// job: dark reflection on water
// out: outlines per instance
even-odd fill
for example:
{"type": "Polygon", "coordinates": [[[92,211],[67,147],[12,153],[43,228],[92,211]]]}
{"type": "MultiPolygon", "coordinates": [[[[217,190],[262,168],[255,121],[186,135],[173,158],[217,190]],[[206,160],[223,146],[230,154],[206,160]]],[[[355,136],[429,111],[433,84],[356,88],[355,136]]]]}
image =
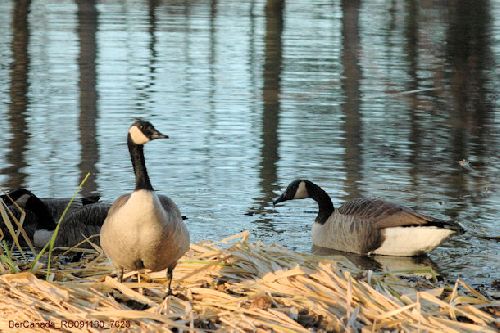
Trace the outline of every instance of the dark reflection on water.
{"type": "Polygon", "coordinates": [[[273,211],[269,204],[274,197],[278,187],[277,163],[279,159],[279,138],[278,133],[280,112],[281,108],[280,102],[281,86],[282,54],[283,14],[285,4],[285,0],[266,0],[265,10],[264,63],[262,69],[262,121],[260,157],[261,161],[259,168],[259,184],[262,190],[262,196],[258,198],[256,204],[260,207],[255,211],[260,215],[255,221],[258,225],[257,235],[270,236],[279,232],[276,227],[272,222],[272,217],[268,214],[273,211]]]}
{"type": "Polygon", "coordinates": [[[8,105],[8,110],[4,115],[8,120],[10,126],[9,131],[11,135],[9,142],[9,147],[8,152],[4,155],[5,161],[2,166],[2,173],[7,175],[8,179],[5,183],[6,188],[15,188],[24,185],[27,175],[24,170],[26,166],[25,152],[29,134],[27,121],[28,111],[28,74],[29,62],[28,47],[30,35],[28,18],[29,6],[29,0],[16,1],[12,10],[12,40],[11,45],[12,59],[10,65],[10,102],[8,105]]]}
{"type": "MultiPolygon", "coordinates": [[[[80,42],[80,50],[78,60],[79,70],[80,76],[79,80],[80,104],[79,125],[80,135],[80,152],[81,160],[79,164],[80,174],[80,181],[85,177],[87,173],[96,174],[99,157],[96,122],[98,118],[98,94],[96,88],[96,59],[98,46],[97,45],[96,36],[98,24],[98,13],[94,0],[77,0],[78,34],[78,39],[80,42]]],[[[97,191],[97,186],[95,177],[90,177],[82,191],[82,195],[86,196],[97,191]]]]}
{"type": "Polygon", "coordinates": [[[213,0],[204,2],[64,0],[58,1],[0,1],[0,126],[0,182],[3,188],[26,186],[43,196],[69,196],[88,170],[93,174],[83,192],[98,192],[108,201],[134,186],[124,132],[134,117],[145,116],[172,139],[146,147],[148,167],[155,187],[171,196],[187,216],[193,240],[216,239],[250,228],[255,238],[278,242],[296,250],[309,251],[311,247],[309,230],[315,215],[312,201],[291,202],[277,211],[272,206],[271,199],[294,178],[306,177],[322,185],[331,195],[335,204],[362,195],[384,197],[438,217],[458,219],[470,232],[444,244],[429,256],[441,271],[454,277],[461,275],[477,284],[499,279],[500,245],[487,237],[498,237],[500,210],[498,184],[500,147],[496,84],[500,28],[498,2],[482,1],[433,2],[425,1],[295,1],[263,0],[244,2],[213,0]]]}
{"type": "Polygon", "coordinates": [[[355,1],[345,0],[341,2],[341,7],[343,16],[342,25],[342,38],[343,46],[341,60],[343,67],[342,79],[341,84],[344,96],[344,100],[341,107],[344,118],[343,125],[344,139],[341,144],[345,149],[344,159],[346,176],[345,177],[345,191],[347,195],[344,199],[352,199],[357,198],[361,195],[358,182],[361,180],[362,176],[361,168],[363,164],[362,155],[363,157],[362,147],[363,137],[362,116],[360,108],[360,82],[362,77],[362,73],[360,65],[360,52],[359,19],[360,1],[355,1]]]}

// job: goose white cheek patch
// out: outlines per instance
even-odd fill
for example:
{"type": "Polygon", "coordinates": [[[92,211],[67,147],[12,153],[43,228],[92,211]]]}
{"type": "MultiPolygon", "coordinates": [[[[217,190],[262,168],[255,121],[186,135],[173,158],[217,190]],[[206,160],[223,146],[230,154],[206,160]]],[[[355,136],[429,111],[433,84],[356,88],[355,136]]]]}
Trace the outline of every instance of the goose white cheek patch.
{"type": "Polygon", "coordinates": [[[306,187],[305,182],[301,181],[299,185],[295,194],[294,199],[299,199],[308,198],[309,196],[306,187]]]}
{"type": "Polygon", "coordinates": [[[135,144],[142,145],[150,141],[150,139],[144,135],[140,129],[136,126],[132,126],[129,130],[130,136],[131,134],[131,139],[135,144]]]}

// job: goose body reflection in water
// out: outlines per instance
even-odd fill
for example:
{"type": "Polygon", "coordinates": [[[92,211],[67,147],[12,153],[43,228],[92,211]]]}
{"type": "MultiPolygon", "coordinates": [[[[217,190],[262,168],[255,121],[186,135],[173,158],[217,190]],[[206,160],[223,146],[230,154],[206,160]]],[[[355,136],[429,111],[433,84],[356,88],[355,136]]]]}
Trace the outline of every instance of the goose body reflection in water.
{"type": "Polygon", "coordinates": [[[337,258],[346,259],[360,269],[384,272],[406,273],[411,274],[422,272],[432,272],[439,273],[438,266],[426,255],[412,257],[390,256],[378,256],[380,255],[370,256],[362,255],[354,253],[345,252],[333,249],[313,246],[311,251],[314,255],[334,257],[337,258]]]}

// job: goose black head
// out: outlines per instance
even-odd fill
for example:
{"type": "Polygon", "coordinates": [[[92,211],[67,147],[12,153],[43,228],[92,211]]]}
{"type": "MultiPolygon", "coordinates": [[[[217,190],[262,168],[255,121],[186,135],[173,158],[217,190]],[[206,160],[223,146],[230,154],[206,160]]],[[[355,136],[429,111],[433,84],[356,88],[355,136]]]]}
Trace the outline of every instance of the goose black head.
{"type": "Polygon", "coordinates": [[[129,140],[133,143],[137,145],[143,145],[147,143],[152,140],[159,139],[168,139],[168,135],[164,135],[159,131],[155,129],[153,125],[149,122],[144,120],[138,119],[131,125],[128,132],[129,140]]]}
{"type": "Polygon", "coordinates": [[[1,195],[0,198],[4,201],[6,205],[11,206],[9,205],[14,205],[14,201],[18,206],[25,208],[29,201],[30,201],[37,197],[30,191],[24,188],[20,188],[11,191],[4,195],[1,195]]]}
{"type": "Polygon", "coordinates": [[[274,207],[277,203],[295,199],[303,199],[309,197],[308,187],[313,183],[307,180],[302,180],[298,179],[291,182],[283,193],[277,199],[273,201],[274,207]]]}
{"type": "Polygon", "coordinates": [[[19,207],[23,210],[31,211],[36,217],[37,228],[41,228],[51,230],[53,230],[56,226],[55,222],[48,208],[35,194],[28,190],[24,188],[18,188],[20,189],[13,190],[8,193],[8,196],[4,195],[0,196],[7,206],[19,207]]]}

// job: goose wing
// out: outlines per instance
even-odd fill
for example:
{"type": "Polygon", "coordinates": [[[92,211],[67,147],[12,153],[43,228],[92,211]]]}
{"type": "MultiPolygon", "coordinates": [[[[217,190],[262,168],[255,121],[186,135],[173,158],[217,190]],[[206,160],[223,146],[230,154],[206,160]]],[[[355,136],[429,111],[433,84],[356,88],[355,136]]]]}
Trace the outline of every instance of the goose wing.
{"type": "Polygon", "coordinates": [[[69,215],[65,218],[65,223],[69,223],[77,225],[95,226],[100,228],[103,224],[106,217],[111,207],[111,204],[105,203],[99,202],[101,203],[88,204],[79,209],[74,211],[69,215]]]}
{"type": "MultiPolygon", "coordinates": [[[[41,200],[48,209],[50,213],[53,217],[56,222],[57,222],[69,203],[69,199],[59,198],[41,198],[41,200]]],[[[68,210],[68,214],[83,207],[83,205],[80,200],[74,200],[68,210]]]]}
{"type": "MultiPolygon", "coordinates": [[[[49,211],[56,221],[57,221],[64,211],[69,203],[70,199],[68,198],[39,198],[45,205],[49,210],[49,211]]],[[[100,200],[100,196],[96,195],[95,196],[91,196],[79,198],[74,199],[68,211],[68,213],[78,210],[86,205],[90,205],[96,203],[100,200]]]]}
{"type": "Polygon", "coordinates": [[[354,217],[356,219],[373,223],[380,229],[395,227],[414,226],[435,226],[439,228],[445,228],[460,231],[464,230],[455,222],[451,221],[445,221],[421,214],[409,208],[393,203],[376,198],[360,198],[348,202],[342,205],[338,210],[340,214],[354,217]]]}
{"type": "MultiPolygon", "coordinates": [[[[99,235],[100,231],[111,205],[106,203],[95,203],[86,205],[72,212],[63,220],[56,241],[56,246],[73,246],[79,243],[86,238],[96,235],[99,235]]],[[[94,238],[90,240],[99,245],[99,238],[94,238]]]]}
{"type": "Polygon", "coordinates": [[[347,202],[338,208],[338,212],[344,215],[355,217],[365,220],[375,221],[379,219],[392,214],[398,212],[400,207],[394,204],[386,202],[382,200],[373,198],[359,198],[347,202]]]}
{"type": "Polygon", "coordinates": [[[168,197],[164,195],[158,195],[158,197],[162,206],[166,212],[176,220],[182,220],[181,213],[179,209],[173,200],[168,197]]]}
{"type": "Polygon", "coordinates": [[[169,236],[170,240],[168,245],[171,257],[175,259],[176,262],[185,252],[189,250],[190,244],[190,237],[188,229],[183,221],[181,213],[178,207],[171,199],[164,195],[158,195],[160,202],[170,218],[169,236]]]}

